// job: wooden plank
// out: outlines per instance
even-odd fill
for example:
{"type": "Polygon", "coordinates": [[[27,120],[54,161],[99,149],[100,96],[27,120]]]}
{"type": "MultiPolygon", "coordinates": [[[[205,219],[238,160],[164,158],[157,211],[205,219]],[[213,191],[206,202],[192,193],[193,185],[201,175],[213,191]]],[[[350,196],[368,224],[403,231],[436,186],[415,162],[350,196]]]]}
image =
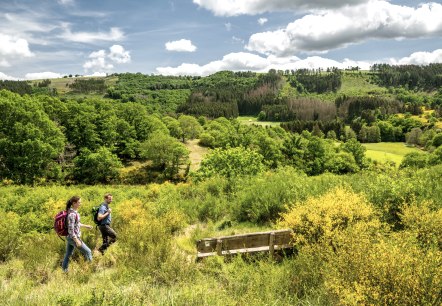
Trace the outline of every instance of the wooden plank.
{"type": "Polygon", "coordinates": [[[216,247],[217,255],[221,256],[222,254],[222,245],[223,241],[220,239],[218,239],[217,242],[216,247]]]}
{"type": "MultiPolygon", "coordinates": [[[[255,248],[242,249],[230,250],[225,250],[221,252],[222,256],[249,253],[268,251],[269,251],[268,245],[263,247],[255,248]]],[[[198,253],[197,256],[199,258],[203,258],[211,256],[218,255],[217,252],[209,252],[205,253],[198,253]]],[[[291,245],[282,245],[280,246],[274,246],[274,251],[280,250],[291,249],[294,247],[291,245]]]]}
{"type": "MultiPolygon", "coordinates": [[[[224,236],[216,238],[208,238],[202,239],[197,242],[197,248],[199,252],[204,252],[216,250],[217,240],[222,240],[225,249],[249,248],[263,246],[268,244],[270,232],[261,232],[259,233],[243,234],[239,235],[229,236],[224,236]]],[[[291,238],[291,234],[289,230],[278,231],[274,231],[275,236],[274,241],[275,244],[286,244],[290,242],[291,238]]]]}
{"type": "Polygon", "coordinates": [[[205,238],[198,241],[197,244],[198,257],[205,257],[204,253],[208,256],[215,254],[222,254],[220,255],[248,252],[255,252],[256,250],[263,251],[268,251],[272,254],[275,249],[282,249],[278,246],[284,246],[281,248],[286,248],[291,247],[290,243],[291,239],[291,230],[274,230],[276,231],[260,232],[227,236],[223,236],[215,238],[205,238]]]}
{"type": "Polygon", "coordinates": [[[269,243],[269,257],[272,258],[273,258],[274,252],[274,244],[275,234],[273,231],[271,234],[270,232],[269,243]]]}

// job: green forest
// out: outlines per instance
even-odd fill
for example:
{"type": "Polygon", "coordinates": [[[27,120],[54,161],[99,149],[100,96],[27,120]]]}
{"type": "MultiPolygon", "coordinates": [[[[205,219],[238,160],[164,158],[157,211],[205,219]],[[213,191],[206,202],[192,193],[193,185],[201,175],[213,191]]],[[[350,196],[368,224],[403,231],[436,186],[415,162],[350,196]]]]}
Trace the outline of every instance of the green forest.
{"type": "MultiPolygon", "coordinates": [[[[0,300],[9,305],[441,305],[442,295],[442,63],[424,66],[375,64],[369,71],[331,69],[271,70],[266,73],[222,71],[206,77],[147,75],[139,73],[125,73],[93,78],[76,76],[33,81],[0,81],[0,300]],[[76,250],[67,274],[60,267],[66,247],[53,230],[54,218],[72,195],[81,196],[83,204],[79,211],[84,224],[93,224],[92,207],[98,206],[107,192],[113,193],[113,227],[118,234],[118,241],[103,255],[95,251],[93,260],[88,264],[76,250]],[[213,256],[196,262],[196,243],[199,239],[263,231],[288,228],[292,234],[293,252],[272,259],[265,253],[229,257],[213,256]],[[380,152],[395,143],[396,162],[383,158],[380,152]],[[367,148],[380,150],[377,155],[367,152],[367,148]]],[[[101,243],[100,231],[81,229],[84,240],[94,251],[101,243]]]]}

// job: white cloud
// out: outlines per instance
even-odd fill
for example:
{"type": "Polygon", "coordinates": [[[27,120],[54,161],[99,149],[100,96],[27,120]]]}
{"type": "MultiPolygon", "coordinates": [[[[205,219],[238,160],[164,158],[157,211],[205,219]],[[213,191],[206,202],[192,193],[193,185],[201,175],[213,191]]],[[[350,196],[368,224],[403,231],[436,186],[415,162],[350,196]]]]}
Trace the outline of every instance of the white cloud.
{"type": "Polygon", "coordinates": [[[373,0],[363,5],[344,7],[338,10],[323,11],[307,15],[287,25],[286,29],[281,29],[274,31],[253,34],[250,38],[246,50],[255,51],[265,54],[287,55],[302,52],[326,52],[331,49],[344,47],[350,44],[358,43],[370,39],[385,39],[418,38],[442,35],[442,5],[435,3],[423,4],[416,8],[394,5],[384,1],[373,0]]]}
{"type": "Polygon", "coordinates": [[[31,57],[35,55],[30,51],[28,43],[25,39],[11,37],[11,36],[0,33],[0,55],[6,57],[31,57]]]}
{"type": "Polygon", "coordinates": [[[100,70],[98,71],[106,70],[110,70],[114,68],[114,66],[106,61],[106,58],[102,57],[102,58],[95,57],[97,58],[92,58],[92,60],[86,61],[83,65],[83,69],[84,67],[85,71],[92,70],[100,70]]]}
{"type": "Polygon", "coordinates": [[[127,63],[131,61],[130,53],[129,51],[125,51],[124,47],[120,45],[114,45],[110,47],[110,53],[108,56],[111,60],[117,63],[127,63]]]}
{"type": "Polygon", "coordinates": [[[394,59],[390,59],[390,63],[396,65],[405,65],[409,64],[420,65],[427,65],[431,63],[442,63],[442,49],[438,49],[431,52],[417,52],[413,53],[408,57],[404,57],[398,60],[394,59]]]}
{"type": "Polygon", "coordinates": [[[105,72],[94,72],[93,74],[85,75],[85,77],[106,77],[107,75],[107,73],[105,72]]]}
{"type": "Polygon", "coordinates": [[[95,51],[90,54],[89,57],[90,58],[101,58],[106,57],[106,51],[104,50],[98,50],[100,51],[95,51]]]}
{"type": "Polygon", "coordinates": [[[112,27],[109,32],[81,32],[73,33],[71,30],[69,25],[64,25],[64,32],[60,37],[65,40],[68,41],[86,43],[93,43],[97,41],[119,41],[125,38],[123,31],[116,27],[112,27]]]}
{"type": "Polygon", "coordinates": [[[130,53],[124,49],[124,47],[120,45],[114,45],[109,48],[110,52],[108,53],[104,50],[100,50],[92,52],[89,56],[89,60],[83,64],[83,68],[87,71],[92,70],[96,73],[105,74],[105,71],[109,71],[113,69],[114,65],[108,61],[118,64],[127,63],[131,61],[130,53]]]}
{"type": "Polygon", "coordinates": [[[239,43],[243,44],[245,43],[243,39],[235,36],[232,36],[232,41],[235,43],[239,43]]]}
{"type": "Polygon", "coordinates": [[[170,51],[183,52],[192,52],[196,51],[197,47],[192,44],[191,40],[185,39],[179,39],[181,40],[174,41],[170,41],[165,44],[165,46],[166,50],[170,51]]]}
{"type": "Polygon", "coordinates": [[[354,61],[346,59],[342,62],[316,56],[301,59],[295,56],[283,57],[279,57],[272,55],[265,57],[249,53],[240,52],[238,53],[231,53],[224,56],[222,60],[212,61],[205,65],[201,65],[185,63],[175,67],[159,67],[156,69],[159,74],[166,75],[185,75],[206,76],[222,70],[245,71],[266,72],[271,69],[282,70],[294,70],[304,68],[312,69],[332,67],[337,67],[343,69],[353,66],[358,66],[363,69],[369,69],[371,63],[362,61],[354,61]]]}
{"type": "Polygon", "coordinates": [[[252,15],[268,12],[281,11],[295,11],[330,8],[338,8],[350,5],[354,5],[367,2],[369,0],[338,0],[334,1],[326,0],[271,0],[273,1],[265,0],[222,0],[224,1],[216,0],[193,0],[194,3],[201,7],[213,12],[216,16],[236,16],[245,14],[252,15]]]}
{"type": "Polygon", "coordinates": [[[225,23],[225,27],[227,31],[231,31],[232,27],[232,25],[229,21],[228,23],[225,23]]]}
{"type": "Polygon", "coordinates": [[[259,18],[258,21],[259,24],[262,25],[264,25],[267,21],[268,23],[268,19],[266,18],[259,18]]]}
{"type": "Polygon", "coordinates": [[[10,67],[11,65],[6,59],[2,59],[0,62],[0,67],[10,67]]]}
{"type": "Polygon", "coordinates": [[[28,73],[25,75],[25,79],[27,80],[46,79],[62,78],[63,76],[62,74],[53,72],[40,72],[36,73],[28,73]]]}
{"type": "Polygon", "coordinates": [[[16,78],[5,74],[1,72],[0,73],[0,80],[14,80],[16,81],[20,79],[18,78],[16,78]]]}
{"type": "Polygon", "coordinates": [[[74,4],[74,0],[57,0],[58,3],[65,6],[70,6],[74,4]]]}
{"type": "MultiPolygon", "coordinates": [[[[340,69],[344,69],[357,66],[363,70],[368,70],[371,66],[380,61],[356,61],[347,58],[341,61],[331,59],[318,56],[312,56],[302,59],[295,56],[283,56],[270,55],[266,57],[244,52],[232,53],[226,55],[220,60],[213,61],[203,65],[184,63],[176,67],[159,67],[155,69],[159,74],[166,75],[183,75],[206,76],[222,70],[241,71],[267,72],[271,69],[282,70],[312,69],[336,67],[340,69]]],[[[394,65],[403,65],[407,64],[426,65],[433,63],[442,63],[442,49],[438,49],[431,52],[416,52],[407,57],[398,59],[392,58],[380,62],[394,65]]]]}

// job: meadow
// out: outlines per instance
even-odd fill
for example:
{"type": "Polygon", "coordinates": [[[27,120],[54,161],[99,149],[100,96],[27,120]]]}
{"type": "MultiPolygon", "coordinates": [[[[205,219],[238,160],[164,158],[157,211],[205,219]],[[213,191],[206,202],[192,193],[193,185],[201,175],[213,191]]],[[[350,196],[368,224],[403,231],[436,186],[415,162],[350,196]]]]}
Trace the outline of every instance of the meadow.
{"type": "Polygon", "coordinates": [[[403,157],[407,154],[413,152],[423,152],[419,149],[414,147],[406,146],[406,143],[393,142],[383,142],[379,143],[364,143],[363,146],[367,149],[366,154],[367,157],[378,162],[384,163],[387,162],[393,162],[398,167],[402,161],[403,157]]]}
{"type": "MultiPolygon", "coordinates": [[[[9,305],[442,305],[442,138],[440,134],[440,94],[435,91],[419,91],[402,86],[378,85],[367,71],[344,71],[340,74],[300,73],[296,81],[293,73],[274,71],[264,74],[223,71],[204,78],[152,76],[128,73],[104,78],[104,84],[94,79],[79,84],[76,93],[68,85],[76,81],[70,77],[51,81],[50,87],[57,89],[58,94],[39,88],[34,95],[20,95],[0,90],[0,102],[6,116],[1,120],[2,142],[0,158],[0,304],[9,305]],[[119,239],[102,255],[96,251],[102,242],[98,229],[83,230],[82,238],[93,251],[94,259],[88,264],[76,250],[67,273],[62,273],[61,262],[65,252],[65,242],[57,237],[52,227],[55,214],[64,208],[67,199],[74,195],[82,196],[81,223],[93,224],[92,207],[100,204],[108,191],[115,197],[112,204],[113,225],[119,239]],[[196,262],[196,242],[203,238],[271,230],[288,228],[292,233],[293,254],[279,254],[274,261],[266,254],[208,258],[196,262]],[[311,102],[311,115],[298,113],[300,121],[280,127],[280,122],[260,121],[251,116],[237,116],[240,111],[247,115],[265,109],[271,114],[282,114],[284,98],[311,102]],[[428,156],[401,168],[397,166],[407,153],[421,151],[402,143],[413,129],[422,133],[428,156]],[[380,126],[399,142],[359,143],[368,141],[360,130],[380,132],[380,126]],[[328,115],[338,103],[344,104],[340,117],[310,125],[314,118],[328,115]],[[357,136],[345,132],[345,124],[352,124],[357,136]]],[[[16,89],[25,90],[27,84],[18,84],[16,89]]]]}
{"type": "Polygon", "coordinates": [[[280,124],[280,122],[267,121],[260,121],[256,118],[258,117],[250,116],[239,116],[237,119],[241,124],[250,125],[268,126],[279,126],[280,124]]]}
{"type": "MultiPolygon", "coordinates": [[[[142,186],[50,186],[32,187],[3,185],[0,189],[0,221],[0,298],[4,305],[293,305],[353,305],[358,304],[435,305],[441,302],[442,270],[442,205],[441,166],[416,171],[390,170],[342,176],[327,174],[309,177],[289,167],[247,178],[229,179],[217,177],[199,183],[171,184],[153,184],[142,186]],[[63,274],[60,265],[65,246],[52,229],[52,216],[64,207],[66,199],[75,194],[82,196],[81,223],[92,224],[91,207],[101,202],[104,192],[113,192],[113,226],[118,234],[118,240],[104,255],[94,252],[94,261],[88,265],[77,252],[72,258],[69,273],[63,274]],[[265,256],[223,258],[215,257],[195,262],[197,239],[272,229],[270,228],[292,228],[296,254],[272,261],[265,256]]],[[[99,231],[83,230],[84,241],[94,250],[100,245],[99,231]]]]}

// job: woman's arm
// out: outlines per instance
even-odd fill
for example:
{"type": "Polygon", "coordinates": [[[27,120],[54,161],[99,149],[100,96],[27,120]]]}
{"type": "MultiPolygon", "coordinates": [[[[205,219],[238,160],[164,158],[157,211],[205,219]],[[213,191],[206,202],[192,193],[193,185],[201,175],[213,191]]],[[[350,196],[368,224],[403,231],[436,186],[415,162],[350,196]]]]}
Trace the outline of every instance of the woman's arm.
{"type": "Polygon", "coordinates": [[[75,232],[75,222],[77,221],[77,217],[75,213],[69,213],[68,218],[68,236],[72,238],[74,241],[77,247],[80,247],[81,245],[81,241],[75,232]]]}
{"type": "Polygon", "coordinates": [[[80,227],[84,227],[90,229],[94,228],[93,227],[93,226],[85,224],[80,223],[80,227]]]}

